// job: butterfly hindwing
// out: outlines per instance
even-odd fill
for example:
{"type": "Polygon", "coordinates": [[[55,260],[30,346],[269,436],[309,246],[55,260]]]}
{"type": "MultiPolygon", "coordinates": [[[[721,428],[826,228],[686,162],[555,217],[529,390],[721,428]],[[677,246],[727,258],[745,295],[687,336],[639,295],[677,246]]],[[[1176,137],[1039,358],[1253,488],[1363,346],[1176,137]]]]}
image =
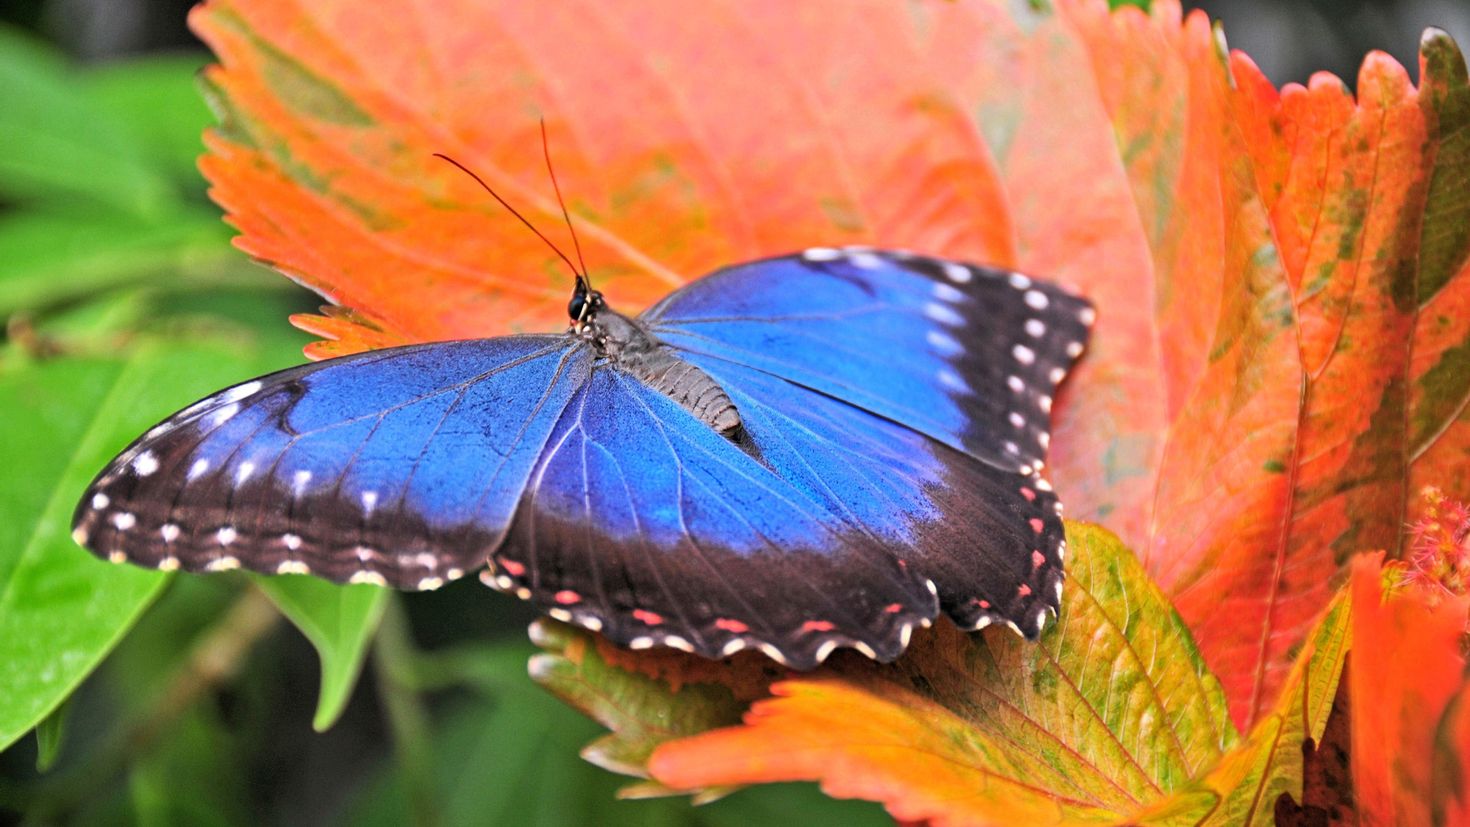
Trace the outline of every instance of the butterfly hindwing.
{"type": "Polygon", "coordinates": [[[268,573],[309,572],[340,582],[378,582],[405,588],[429,588],[479,567],[502,536],[527,477],[563,407],[586,378],[592,358],[587,347],[562,336],[521,336],[395,348],[285,370],[214,394],[154,427],[105,468],[80,502],[74,523],[76,539],[106,558],[167,569],[226,570],[237,566],[268,573]]]}
{"type": "Polygon", "coordinates": [[[965,629],[1001,620],[1034,637],[1059,601],[1065,543],[1058,501],[1042,474],[1054,391],[1085,345],[1092,318],[1091,305],[1065,291],[1012,272],[901,253],[819,248],[797,255],[731,267],[675,292],[646,313],[644,318],[662,341],[730,389],[755,443],[774,459],[777,445],[786,445],[781,473],[833,491],[832,505],[869,530],[902,534],[890,548],[936,582],[944,611],[965,629]],[[905,477],[890,488],[907,500],[890,504],[860,480],[901,468],[905,477]]]}
{"type": "Polygon", "coordinates": [[[908,630],[935,616],[935,597],[922,577],[906,569],[886,547],[663,396],[622,371],[603,366],[567,408],[532,477],[504,546],[491,561],[496,583],[504,590],[520,591],[555,616],[598,629],[615,641],[637,647],[662,643],[716,657],[750,646],[800,668],[811,668],[837,646],[851,646],[888,661],[906,645],[908,630]]]}

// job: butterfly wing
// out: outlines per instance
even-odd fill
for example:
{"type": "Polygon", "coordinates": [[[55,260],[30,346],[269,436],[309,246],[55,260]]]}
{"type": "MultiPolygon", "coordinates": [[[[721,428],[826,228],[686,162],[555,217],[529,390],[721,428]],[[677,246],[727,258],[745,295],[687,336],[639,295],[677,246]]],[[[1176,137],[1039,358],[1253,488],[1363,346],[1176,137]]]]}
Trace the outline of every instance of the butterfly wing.
{"type": "Polygon", "coordinates": [[[719,381],[730,393],[756,444],[784,475],[812,489],[832,492],[827,505],[864,530],[893,539],[891,547],[937,584],[942,609],[966,629],[1002,620],[1031,637],[1040,632],[1047,608],[1058,605],[1065,547],[1059,503],[1040,473],[1049,439],[1049,414],[1055,389],[1085,345],[1093,309],[1079,297],[1019,274],[938,259],[862,249],[814,249],[803,254],[728,268],[672,294],[642,317],[658,338],[719,381]],[[885,463],[908,480],[889,489],[908,496],[897,503],[872,494],[864,478],[882,474],[885,463]]]}
{"type": "Polygon", "coordinates": [[[825,500],[762,463],[666,397],[618,368],[602,364],[567,408],[530,480],[505,544],[491,560],[492,584],[530,599],[553,616],[598,630],[616,642],[638,648],[660,644],[718,657],[751,646],[798,668],[812,668],[837,646],[850,646],[887,661],[901,654],[913,625],[924,624],[938,612],[931,584],[888,551],[883,541],[841,517],[825,500]]]}
{"type": "Polygon", "coordinates": [[[481,565],[503,536],[521,491],[561,412],[590,373],[591,350],[566,336],[516,336],[429,344],[371,352],[289,369],[219,392],[174,415],[145,434],[102,471],[79,504],[74,521],[76,540],[103,557],[166,569],[221,571],[240,566],[265,573],[308,572],[339,582],[372,582],[406,588],[431,588],[481,565]]]}

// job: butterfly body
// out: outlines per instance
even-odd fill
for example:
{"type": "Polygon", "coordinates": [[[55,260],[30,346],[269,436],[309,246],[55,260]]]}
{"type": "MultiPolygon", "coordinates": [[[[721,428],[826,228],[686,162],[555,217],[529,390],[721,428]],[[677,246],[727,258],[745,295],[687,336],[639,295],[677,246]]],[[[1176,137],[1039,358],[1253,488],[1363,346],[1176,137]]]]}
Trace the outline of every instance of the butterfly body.
{"type": "Polygon", "coordinates": [[[843,645],[887,661],[902,652],[912,628],[945,613],[965,629],[1002,621],[1033,637],[1059,602],[1064,544],[1057,499],[1040,474],[1053,392],[1085,344],[1092,310],[1081,298],[1017,274],[905,253],[822,249],[731,267],[692,283],[635,318],[618,314],[579,281],[570,332],[406,346],[297,367],[222,391],[183,410],[142,436],[101,473],[76,509],[75,538],[103,557],[166,569],[217,571],[236,567],[425,590],[482,568],[485,582],[631,647],[666,645],[717,657],[751,646],[798,668],[809,668],[843,645]]]}

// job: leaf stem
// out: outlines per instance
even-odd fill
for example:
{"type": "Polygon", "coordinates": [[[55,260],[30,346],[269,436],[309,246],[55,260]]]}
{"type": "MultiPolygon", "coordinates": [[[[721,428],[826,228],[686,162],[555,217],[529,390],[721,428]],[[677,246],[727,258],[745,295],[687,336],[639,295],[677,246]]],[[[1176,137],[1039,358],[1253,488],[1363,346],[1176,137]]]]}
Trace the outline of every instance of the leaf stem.
{"type": "Polygon", "coordinates": [[[401,597],[395,592],[387,602],[374,643],[372,665],[379,693],[393,740],[407,798],[411,822],[418,827],[432,827],[440,822],[435,793],[432,754],[430,747],[428,714],[421,700],[414,676],[415,651],[401,597]]]}

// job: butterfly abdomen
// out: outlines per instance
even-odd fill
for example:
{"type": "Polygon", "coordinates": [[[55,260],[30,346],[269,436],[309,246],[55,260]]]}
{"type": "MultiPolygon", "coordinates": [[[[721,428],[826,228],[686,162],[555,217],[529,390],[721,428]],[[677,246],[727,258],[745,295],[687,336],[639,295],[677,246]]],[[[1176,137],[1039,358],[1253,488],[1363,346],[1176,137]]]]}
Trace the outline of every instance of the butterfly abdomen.
{"type": "Polygon", "coordinates": [[[660,344],[637,323],[619,314],[604,310],[595,321],[597,336],[594,343],[609,360],[650,387],[670,398],[698,419],[721,434],[733,439],[740,432],[741,418],[733,402],[722,386],[704,370],[680,358],[660,344]]]}

